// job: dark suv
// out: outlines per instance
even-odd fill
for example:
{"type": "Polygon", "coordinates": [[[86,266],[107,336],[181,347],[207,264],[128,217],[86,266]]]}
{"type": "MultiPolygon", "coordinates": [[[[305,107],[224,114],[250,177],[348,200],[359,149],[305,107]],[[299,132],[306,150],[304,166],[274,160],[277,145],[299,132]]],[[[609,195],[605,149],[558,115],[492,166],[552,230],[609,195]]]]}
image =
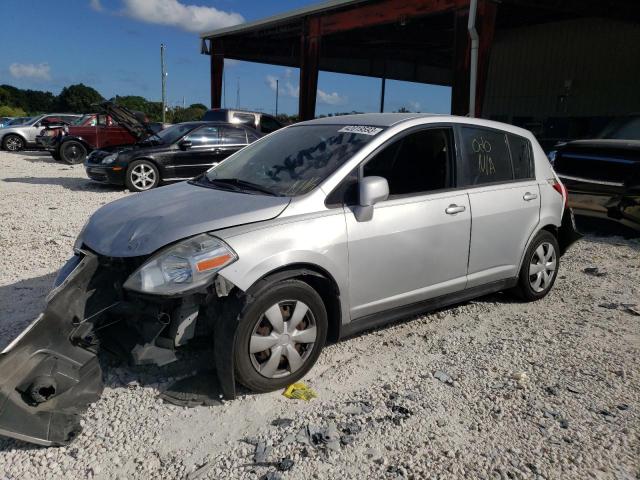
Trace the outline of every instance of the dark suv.
{"type": "Polygon", "coordinates": [[[220,121],[238,124],[242,124],[250,127],[258,131],[264,135],[282,128],[284,125],[272,116],[264,113],[239,110],[223,109],[213,109],[207,111],[203,117],[202,121],[220,121]]]}
{"type": "Polygon", "coordinates": [[[185,180],[197,176],[260,137],[259,133],[249,127],[221,122],[187,122],[171,126],[134,145],[97,150],[90,153],[85,162],[86,174],[95,181],[126,186],[130,191],[143,191],[151,189],[164,182],[185,180]]]}

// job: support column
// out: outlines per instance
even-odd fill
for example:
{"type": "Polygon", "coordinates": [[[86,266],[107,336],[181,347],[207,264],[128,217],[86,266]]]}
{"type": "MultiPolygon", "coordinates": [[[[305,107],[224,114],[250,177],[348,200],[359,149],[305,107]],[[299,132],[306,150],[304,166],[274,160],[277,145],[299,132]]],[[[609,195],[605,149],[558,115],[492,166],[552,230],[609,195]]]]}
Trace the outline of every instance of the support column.
{"type": "Polygon", "coordinates": [[[469,112],[470,58],[470,40],[468,30],[468,25],[469,9],[462,9],[454,12],[454,50],[452,62],[452,69],[453,75],[451,101],[451,114],[456,115],[466,116],[469,112]]]}
{"type": "Polygon", "coordinates": [[[221,40],[211,40],[210,55],[210,66],[211,88],[211,108],[220,108],[221,104],[223,80],[224,62],[224,52],[223,45],[221,40]]]}
{"type": "Polygon", "coordinates": [[[479,35],[478,64],[476,95],[476,116],[481,117],[484,104],[484,97],[486,88],[490,59],[491,48],[493,44],[495,29],[495,23],[497,6],[494,2],[486,0],[480,0],[478,7],[477,27],[479,35]]]}
{"type": "Polygon", "coordinates": [[[319,65],[319,59],[321,39],[320,24],[320,19],[316,17],[307,19],[301,39],[300,66],[299,115],[300,120],[309,120],[315,118],[315,112],[319,65]]]}

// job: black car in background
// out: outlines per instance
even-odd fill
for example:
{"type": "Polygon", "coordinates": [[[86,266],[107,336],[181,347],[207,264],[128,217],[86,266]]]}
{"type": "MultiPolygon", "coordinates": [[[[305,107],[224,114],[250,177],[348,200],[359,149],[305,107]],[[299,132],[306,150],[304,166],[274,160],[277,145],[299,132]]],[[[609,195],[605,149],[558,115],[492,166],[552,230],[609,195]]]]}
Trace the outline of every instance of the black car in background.
{"type": "Polygon", "coordinates": [[[576,215],[616,222],[640,234],[640,115],[631,115],[613,121],[594,139],[572,141],[560,144],[548,155],[555,170],[569,192],[569,205],[574,211],[576,215]]]}
{"type": "Polygon", "coordinates": [[[100,182],[126,186],[130,191],[143,191],[151,189],[164,182],[179,181],[189,179],[202,173],[260,137],[259,133],[253,129],[243,125],[236,125],[223,122],[208,122],[201,121],[176,124],[164,129],[134,145],[96,150],[90,153],[84,163],[87,174],[91,179],[100,182]]]}

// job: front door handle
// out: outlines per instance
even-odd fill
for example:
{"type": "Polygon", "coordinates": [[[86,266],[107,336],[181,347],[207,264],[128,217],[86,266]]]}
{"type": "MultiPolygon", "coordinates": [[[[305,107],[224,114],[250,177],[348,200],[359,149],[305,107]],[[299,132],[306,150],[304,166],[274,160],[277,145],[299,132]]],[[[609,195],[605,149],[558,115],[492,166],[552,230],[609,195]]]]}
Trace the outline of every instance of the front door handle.
{"type": "Polygon", "coordinates": [[[464,206],[460,206],[454,204],[450,205],[445,209],[445,213],[449,215],[454,215],[458,213],[464,212],[467,208],[464,206]]]}
{"type": "Polygon", "coordinates": [[[523,197],[524,200],[526,201],[530,201],[535,199],[539,196],[538,195],[534,193],[526,192],[523,197]]]}

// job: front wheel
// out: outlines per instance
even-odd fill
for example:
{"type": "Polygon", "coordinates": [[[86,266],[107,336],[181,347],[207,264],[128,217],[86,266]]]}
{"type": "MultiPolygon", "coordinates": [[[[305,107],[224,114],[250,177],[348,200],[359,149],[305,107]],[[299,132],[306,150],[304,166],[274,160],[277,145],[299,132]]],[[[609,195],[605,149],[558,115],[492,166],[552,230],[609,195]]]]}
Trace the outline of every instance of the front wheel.
{"type": "Polygon", "coordinates": [[[59,151],[61,159],[67,163],[72,165],[77,164],[83,163],[87,155],[87,150],[83,144],[75,140],[71,140],[63,143],[60,148],[59,151]]]}
{"type": "Polygon", "coordinates": [[[159,185],[160,181],[160,177],[158,169],[152,162],[145,160],[139,160],[131,163],[127,170],[125,182],[126,187],[131,191],[140,192],[152,189],[159,185]]]}
{"type": "Polygon", "coordinates": [[[551,289],[556,279],[560,263],[559,260],[559,247],[556,237],[548,231],[541,231],[536,236],[530,245],[526,252],[519,276],[518,284],[515,290],[519,297],[527,301],[532,301],[540,299],[547,295],[551,289]]]}
{"type": "Polygon", "coordinates": [[[288,386],[303,377],[313,366],[318,358],[325,343],[327,334],[327,313],[322,299],[314,289],[304,282],[292,279],[279,282],[266,288],[257,294],[246,309],[241,319],[237,332],[234,351],[234,362],[238,381],[249,389],[258,392],[268,392],[288,386]]]}

